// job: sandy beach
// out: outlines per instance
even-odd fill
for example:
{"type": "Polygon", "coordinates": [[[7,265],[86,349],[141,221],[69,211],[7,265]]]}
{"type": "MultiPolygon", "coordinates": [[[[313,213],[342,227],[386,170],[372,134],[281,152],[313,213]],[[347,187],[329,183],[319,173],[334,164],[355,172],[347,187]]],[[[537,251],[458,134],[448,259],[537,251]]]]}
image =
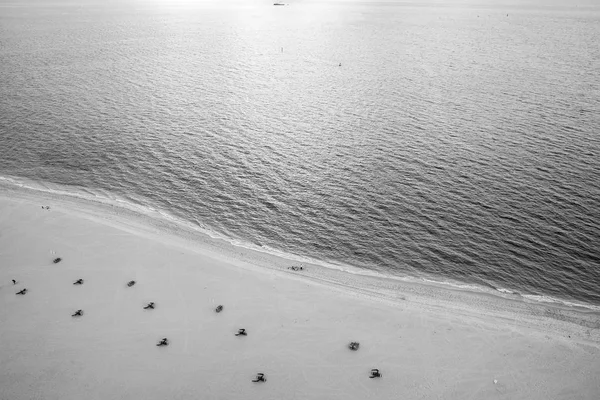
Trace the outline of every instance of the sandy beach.
{"type": "Polygon", "coordinates": [[[0,202],[0,399],[493,399],[600,399],[600,327],[598,313],[426,285],[421,285],[375,276],[364,276],[308,265],[301,271],[291,271],[292,261],[235,247],[215,239],[201,237],[146,218],[137,218],[131,210],[46,193],[1,189],[0,202]],[[382,378],[369,379],[370,369],[379,368],[382,378]],[[265,373],[266,382],[252,383],[258,372],[265,373]],[[361,342],[357,352],[347,349],[350,341],[361,342]],[[163,336],[169,339],[169,346],[155,346],[163,336]],[[234,336],[240,327],[246,329],[248,336],[234,336]],[[223,305],[223,312],[215,313],[216,306],[223,305]],[[142,308],[153,301],[155,309],[142,308]],[[84,315],[71,317],[80,308],[84,315]],[[27,288],[25,296],[15,294],[27,288]]]}

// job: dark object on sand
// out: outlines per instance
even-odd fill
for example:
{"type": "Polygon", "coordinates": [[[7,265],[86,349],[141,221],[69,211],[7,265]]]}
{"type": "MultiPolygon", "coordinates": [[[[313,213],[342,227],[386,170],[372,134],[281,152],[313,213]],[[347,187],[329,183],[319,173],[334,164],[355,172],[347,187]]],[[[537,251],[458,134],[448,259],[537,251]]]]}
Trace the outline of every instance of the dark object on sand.
{"type": "Polygon", "coordinates": [[[155,307],[155,303],[153,302],[151,302],[147,304],[144,308],[145,309],[154,309],[155,307]]]}
{"type": "Polygon", "coordinates": [[[263,373],[257,373],[256,378],[251,381],[253,382],[266,382],[266,379],[263,373]]]}
{"type": "Polygon", "coordinates": [[[59,256],[57,259],[56,257],[53,261],[54,264],[55,262],[55,264],[60,262],[62,260],[59,256]]]}
{"type": "Polygon", "coordinates": [[[348,347],[350,347],[348,348],[354,351],[358,350],[359,346],[360,346],[359,342],[351,342],[348,347]]]}
{"type": "Polygon", "coordinates": [[[219,313],[223,310],[223,306],[221,305],[220,305],[216,307],[215,312],[219,313]]]}
{"type": "Polygon", "coordinates": [[[16,285],[17,281],[13,279],[12,278],[13,285],[16,285]]]}
{"type": "Polygon", "coordinates": [[[20,291],[15,294],[17,295],[25,295],[27,293],[28,289],[25,288],[20,291]]]}
{"type": "Polygon", "coordinates": [[[239,332],[234,335],[236,336],[247,336],[246,330],[243,328],[241,328],[237,331],[239,332]]]}
{"type": "Polygon", "coordinates": [[[158,346],[168,346],[169,342],[168,344],[168,340],[167,338],[163,338],[157,345],[158,346]]]}
{"type": "Polygon", "coordinates": [[[377,378],[382,377],[378,369],[372,369],[371,372],[371,376],[370,374],[369,378],[377,378]]]}
{"type": "Polygon", "coordinates": [[[79,279],[72,284],[77,285],[81,285],[85,282],[84,281],[83,279],[79,279]]]}
{"type": "Polygon", "coordinates": [[[72,317],[78,317],[83,315],[83,311],[80,309],[81,310],[77,310],[73,315],[72,313],[72,317]]]}
{"type": "Polygon", "coordinates": [[[136,284],[136,282],[132,280],[133,281],[129,281],[127,284],[128,287],[131,287],[136,284]]]}

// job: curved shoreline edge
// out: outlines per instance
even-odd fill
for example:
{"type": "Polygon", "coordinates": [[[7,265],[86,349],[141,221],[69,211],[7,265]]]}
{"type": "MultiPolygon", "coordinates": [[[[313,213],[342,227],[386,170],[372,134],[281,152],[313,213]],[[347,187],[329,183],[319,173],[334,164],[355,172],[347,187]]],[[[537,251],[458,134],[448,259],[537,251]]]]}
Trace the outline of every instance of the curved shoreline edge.
{"type": "Polygon", "coordinates": [[[336,290],[350,292],[376,300],[395,304],[401,307],[407,302],[434,313],[446,314],[451,313],[478,316],[491,316],[499,320],[508,321],[512,324],[536,328],[563,336],[571,335],[587,343],[600,344],[600,306],[580,307],[557,303],[532,300],[517,294],[480,292],[429,281],[415,282],[375,273],[371,274],[331,268],[311,263],[304,263],[306,268],[302,271],[291,271],[287,268],[299,262],[282,256],[235,245],[223,238],[213,237],[207,233],[166,219],[157,210],[156,215],[148,215],[99,198],[95,201],[66,192],[59,193],[32,188],[17,184],[7,179],[0,179],[0,199],[25,201],[35,204],[46,204],[57,210],[158,240],[172,244],[222,260],[234,265],[259,272],[269,271],[295,279],[303,279],[336,290]]]}

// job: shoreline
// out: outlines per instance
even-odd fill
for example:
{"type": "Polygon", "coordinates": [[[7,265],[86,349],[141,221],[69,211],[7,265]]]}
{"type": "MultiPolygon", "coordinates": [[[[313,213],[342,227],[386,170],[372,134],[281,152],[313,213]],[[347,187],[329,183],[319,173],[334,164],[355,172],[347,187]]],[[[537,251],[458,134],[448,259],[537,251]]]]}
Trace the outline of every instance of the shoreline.
{"type": "Polygon", "coordinates": [[[337,290],[350,292],[382,301],[399,305],[407,301],[429,310],[444,313],[449,311],[471,315],[492,315],[496,318],[529,327],[540,326],[566,337],[570,332],[585,342],[600,343],[600,306],[580,306],[554,302],[547,302],[529,299],[519,294],[505,293],[495,290],[488,292],[471,290],[433,281],[410,280],[391,275],[385,275],[378,272],[366,273],[357,268],[353,270],[341,268],[337,269],[315,263],[304,262],[305,271],[292,271],[287,268],[300,262],[277,254],[236,245],[224,238],[215,237],[192,226],[184,226],[166,218],[157,210],[153,216],[99,198],[95,201],[66,192],[58,193],[20,185],[5,179],[0,181],[0,200],[11,201],[17,199],[30,203],[48,203],[52,208],[83,218],[128,231],[134,234],[161,241],[216,258],[246,269],[262,272],[271,271],[293,279],[305,280],[337,290]],[[579,334],[571,332],[573,327],[584,329],[579,334]]]}
{"type": "Polygon", "coordinates": [[[405,398],[566,399],[596,399],[600,391],[600,329],[598,313],[573,310],[483,294],[372,276],[361,276],[310,264],[301,271],[288,270],[291,261],[276,256],[252,251],[111,205],[88,204],[78,199],[59,196],[37,196],[26,189],[0,192],[0,336],[5,346],[0,346],[0,386],[6,398],[32,398],[43,392],[46,399],[80,398],[87,395],[94,399],[123,397],[146,400],[189,397],[276,400],[284,398],[355,400],[405,398]],[[382,379],[368,379],[372,368],[381,370],[382,379]],[[258,372],[266,374],[267,382],[252,382],[258,372]],[[359,351],[348,350],[349,342],[360,342],[359,351]],[[249,335],[241,337],[233,335],[243,327],[249,335]],[[168,346],[156,347],[163,338],[168,338],[168,346]],[[28,288],[26,295],[15,295],[28,288]]]}
{"type": "Polygon", "coordinates": [[[437,280],[433,277],[415,277],[391,273],[387,273],[341,264],[285,253],[276,249],[264,248],[249,242],[244,243],[210,230],[204,229],[187,221],[183,220],[151,207],[140,204],[135,204],[125,199],[102,197],[80,187],[81,193],[55,189],[47,185],[64,188],[62,185],[46,182],[39,182],[20,177],[0,176],[0,187],[17,195],[31,196],[58,202],[67,200],[75,207],[81,207],[89,212],[96,208],[92,213],[97,213],[101,211],[119,213],[113,208],[119,208],[121,212],[126,212],[128,219],[145,219],[145,223],[156,224],[158,229],[165,229],[171,234],[177,236],[182,234],[187,236],[198,235],[204,244],[214,241],[216,243],[227,243],[232,253],[242,253],[263,254],[291,265],[297,263],[358,276],[385,279],[401,282],[410,285],[422,285],[451,290],[497,297],[504,300],[546,305],[553,308],[586,312],[600,313],[600,305],[569,299],[556,298],[545,294],[533,294],[521,293],[516,290],[496,287],[490,284],[487,285],[449,280],[437,280]],[[83,193],[87,193],[91,197],[86,197],[83,193]]]}

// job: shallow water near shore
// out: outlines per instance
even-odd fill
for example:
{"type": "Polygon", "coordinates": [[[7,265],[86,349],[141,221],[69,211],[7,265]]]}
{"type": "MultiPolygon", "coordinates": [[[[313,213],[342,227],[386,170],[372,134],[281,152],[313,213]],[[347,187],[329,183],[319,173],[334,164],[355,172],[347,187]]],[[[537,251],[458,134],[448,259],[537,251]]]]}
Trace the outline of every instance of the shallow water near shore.
{"type": "Polygon", "coordinates": [[[367,2],[292,2],[285,8],[266,2],[161,2],[137,3],[64,2],[59,5],[2,2],[0,61],[0,173],[6,183],[112,201],[185,224],[244,247],[280,254],[295,260],[410,279],[434,281],[485,291],[515,292],[533,299],[600,305],[600,221],[599,114],[600,8],[592,3],[531,2],[521,7],[489,2],[474,5],[398,4],[367,2]]]}

